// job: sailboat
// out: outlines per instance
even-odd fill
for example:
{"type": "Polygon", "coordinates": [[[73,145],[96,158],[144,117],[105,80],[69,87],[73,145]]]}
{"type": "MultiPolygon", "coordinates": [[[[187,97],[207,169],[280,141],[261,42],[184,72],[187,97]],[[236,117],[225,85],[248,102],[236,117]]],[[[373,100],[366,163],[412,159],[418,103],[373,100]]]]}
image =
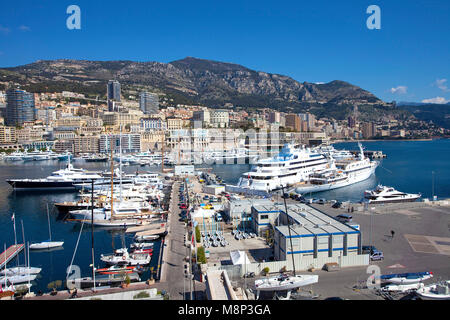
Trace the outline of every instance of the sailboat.
{"type": "MultiPolygon", "coordinates": [[[[17,278],[17,276],[9,277],[8,274],[6,267],[5,263],[4,276],[0,278],[0,297],[3,297],[7,295],[11,296],[15,294],[15,292],[26,288],[28,291],[31,286],[30,282],[27,284],[23,284],[23,283],[32,281],[28,277],[27,280],[23,281],[23,278],[17,278]]],[[[6,260],[6,243],[5,245],[5,262],[6,260]]]]}
{"type": "Polygon", "coordinates": [[[11,268],[4,270],[0,271],[0,275],[5,276],[12,276],[22,274],[39,274],[42,270],[41,268],[33,267],[14,267],[16,268],[11,268]]]}
{"type": "MultiPolygon", "coordinates": [[[[257,291],[280,291],[293,290],[303,286],[314,284],[318,282],[319,276],[315,275],[296,275],[295,270],[294,255],[292,254],[293,265],[294,269],[294,275],[290,276],[285,274],[281,274],[278,276],[264,279],[260,279],[255,281],[255,286],[257,291]]],[[[291,233],[290,226],[290,219],[288,215],[288,225],[289,233],[291,233]]],[[[284,199],[286,214],[288,213],[288,207],[287,209],[286,199],[284,199]]],[[[294,252],[291,240],[291,242],[291,251],[294,252]]],[[[284,187],[282,187],[282,193],[284,194],[284,187]]]]}
{"type": "Polygon", "coordinates": [[[64,245],[64,242],[53,242],[52,240],[50,224],[49,212],[48,207],[48,203],[47,205],[47,215],[48,219],[49,235],[49,240],[39,243],[31,244],[30,247],[31,250],[39,250],[56,248],[61,247],[64,245]]]}
{"type": "MultiPolygon", "coordinates": [[[[97,210],[98,213],[100,211],[100,219],[91,216],[91,219],[83,219],[78,221],[89,224],[99,227],[119,229],[143,225],[146,221],[142,216],[141,210],[134,209],[135,212],[140,213],[141,217],[136,216],[132,218],[122,217],[114,213],[121,210],[114,210],[115,207],[114,202],[114,169],[113,152],[114,150],[111,142],[111,183],[110,206],[109,211],[103,210],[97,210]],[[101,212],[104,211],[104,216],[101,212]]],[[[122,207],[126,207],[127,203],[123,200],[122,193],[122,156],[121,135],[120,137],[120,166],[119,170],[120,174],[119,176],[120,180],[119,184],[120,186],[120,198],[117,205],[118,209],[122,207]]],[[[122,128],[120,128],[121,132],[122,134],[122,128]]],[[[97,217],[99,216],[97,213],[97,217]]]]}

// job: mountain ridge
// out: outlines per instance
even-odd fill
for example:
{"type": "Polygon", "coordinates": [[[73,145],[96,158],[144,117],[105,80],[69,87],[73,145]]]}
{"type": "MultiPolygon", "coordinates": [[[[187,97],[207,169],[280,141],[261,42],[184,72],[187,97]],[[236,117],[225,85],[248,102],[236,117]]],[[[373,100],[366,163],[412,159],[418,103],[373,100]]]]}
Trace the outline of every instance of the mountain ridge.
{"type": "Polygon", "coordinates": [[[200,104],[210,107],[214,107],[226,104],[243,107],[271,107],[284,111],[298,111],[322,109],[331,104],[335,109],[341,106],[346,110],[342,117],[347,116],[353,105],[387,106],[383,101],[368,91],[343,80],[335,80],[328,83],[320,83],[300,82],[288,76],[252,70],[239,64],[188,57],[167,63],[151,61],[139,62],[128,60],[98,61],[67,59],[41,60],[21,66],[0,69],[0,81],[22,85],[32,90],[37,91],[57,89],[67,86],[69,91],[105,96],[107,80],[116,79],[122,84],[123,92],[129,95],[136,95],[141,89],[166,94],[178,101],[200,104]]]}

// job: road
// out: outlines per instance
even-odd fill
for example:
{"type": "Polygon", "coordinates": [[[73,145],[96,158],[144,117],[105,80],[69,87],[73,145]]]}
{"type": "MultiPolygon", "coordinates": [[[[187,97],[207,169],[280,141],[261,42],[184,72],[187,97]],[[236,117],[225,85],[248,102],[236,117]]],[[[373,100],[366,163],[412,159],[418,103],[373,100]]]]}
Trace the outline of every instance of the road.
{"type": "Polygon", "coordinates": [[[169,232],[166,238],[164,250],[161,284],[164,284],[165,289],[169,294],[171,300],[177,300],[190,299],[189,290],[189,281],[185,277],[185,259],[189,254],[188,249],[185,245],[186,233],[186,226],[184,222],[179,221],[180,217],[179,200],[180,182],[175,182],[172,189],[172,193],[168,219],[169,228],[169,232]],[[184,291],[186,295],[184,298],[184,291]]]}

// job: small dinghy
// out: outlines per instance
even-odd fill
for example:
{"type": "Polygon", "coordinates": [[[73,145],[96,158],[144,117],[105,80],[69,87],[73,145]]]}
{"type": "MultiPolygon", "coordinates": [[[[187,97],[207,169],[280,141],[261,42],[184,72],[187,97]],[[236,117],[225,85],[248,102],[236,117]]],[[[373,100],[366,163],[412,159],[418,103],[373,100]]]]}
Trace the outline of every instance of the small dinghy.
{"type": "Polygon", "coordinates": [[[427,300],[450,300],[450,293],[449,289],[450,285],[450,280],[447,280],[447,281],[426,286],[422,284],[420,289],[416,290],[416,294],[422,299],[427,300]]]}
{"type": "Polygon", "coordinates": [[[256,290],[261,291],[277,291],[292,290],[304,286],[317,283],[319,276],[315,275],[305,275],[293,276],[281,275],[276,277],[264,279],[256,280],[255,282],[256,290]]]}
{"type": "Polygon", "coordinates": [[[421,272],[419,273],[409,273],[399,274],[383,275],[379,278],[386,282],[400,285],[411,284],[419,283],[429,279],[433,277],[433,276],[432,272],[421,272]]]}

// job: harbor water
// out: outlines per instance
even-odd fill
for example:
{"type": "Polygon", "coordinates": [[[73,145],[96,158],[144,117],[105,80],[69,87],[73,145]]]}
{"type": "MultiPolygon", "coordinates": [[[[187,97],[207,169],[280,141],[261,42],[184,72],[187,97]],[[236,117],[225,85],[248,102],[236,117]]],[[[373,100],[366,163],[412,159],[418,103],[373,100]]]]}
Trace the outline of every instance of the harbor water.
{"type": "MultiPolygon", "coordinates": [[[[49,206],[52,241],[64,241],[64,247],[52,250],[30,251],[30,266],[43,268],[39,276],[33,281],[31,290],[36,293],[40,290],[45,293],[51,291],[47,287],[52,281],[61,280],[64,284],[67,276],[66,272],[72,260],[81,227],[80,223],[64,221],[64,216],[59,215],[53,203],[77,200],[77,192],[67,191],[14,191],[4,180],[12,178],[40,178],[49,176],[52,172],[64,168],[67,162],[62,161],[32,161],[28,162],[10,163],[0,162],[0,243],[3,253],[4,243],[8,247],[15,243],[12,214],[15,214],[17,243],[23,243],[23,233],[27,242],[34,243],[49,240],[49,232],[47,214],[47,203],[49,206]]],[[[100,259],[100,254],[111,254],[116,248],[129,247],[133,240],[133,234],[126,234],[121,230],[110,230],[98,228],[94,228],[94,235],[95,267],[105,267],[104,263],[100,259]]],[[[93,229],[88,225],[84,225],[82,230],[78,247],[73,263],[80,268],[82,277],[88,277],[92,276],[91,234],[93,229]]],[[[95,171],[108,171],[110,167],[108,163],[86,163],[82,161],[75,161],[73,166],[95,171]]],[[[154,250],[150,266],[156,271],[160,247],[160,241],[156,241],[154,246],[154,250]]],[[[7,267],[14,267],[18,264],[24,265],[25,261],[24,251],[9,263],[7,267]]],[[[150,276],[150,271],[145,271],[141,276],[141,280],[147,280],[150,276]]],[[[135,172],[136,168],[123,168],[128,173],[135,172]]]]}
{"type": "MultiPolygon", "coordinates": [[[[71,262],[80,231],[81,225],[64,221],[53,205],[56,202],[73,201],[78,197],[76,192],[13,191],[5,179],[42,178],[65,166],[65,162],[50,161],[17,163],[1,161],[0,166],[0,244],[3,252],[4,243],[8,246],[15,244],[12,217],[15,212],[17,242],[22,244],[22,222],[26,242],[41,242],[49,239],[49,233],[46,209],[49,204],[52,241],[65,241],[63,249],[52,251],[30,251],[31,266],[44,269],[33,283],[32,291],[50,291],[46,286],[51,282],[57,280],[65,281],[67,269],[71,262]]],[[[342,201],[361,201],[365,189],[373,189],[379,184],[391,186],[400,191],[411,193],[422,193],[424,198],[431,198],[434,192],[440,198],[450,198],[450,140],[434,140],[432,141],[390,141],[364,142],[363,146],[368,150],[381,151],[388,156],[381,161],[375,176],[363,182],[344,188],[310,195],[315,198],[335,199],[342,201]]],[[[133,240],[132,235],[125,235],[120,231],[113,231],[95,228],[94,242],[96,267],[103,267],[99,254],[107,254],[124,245],[129,246],[133,240]]],[[[91,226],[84,226],[73,264],[79,266],[83,277],[91,276],[91,226]]],[[[236,184],[243,173],[251,169],[251,165],[211,165],[212,172],[218,175],[228,184],[236,184]]],[[[82,167],[89,170],[104,171],[110,170],[108,163],[87,163],[82,161],[73,163],[75,167],[82,167]]],[[[157,172],[161,168],[129,166],[124,169],[128,173],[143,170],[157,172]]],[[[156,269],[160,246],[157,241],[150,266],[156,269]]],[[[337,149],[357,150],[357,143],[334,144],[337,149]]],[[[12,260],[8,266],[24,265],[24,256],[21,252],[18,260],[12,260]]],[[[149,271],[141,276],[142,280],[148,279],[149,271]]]]}

